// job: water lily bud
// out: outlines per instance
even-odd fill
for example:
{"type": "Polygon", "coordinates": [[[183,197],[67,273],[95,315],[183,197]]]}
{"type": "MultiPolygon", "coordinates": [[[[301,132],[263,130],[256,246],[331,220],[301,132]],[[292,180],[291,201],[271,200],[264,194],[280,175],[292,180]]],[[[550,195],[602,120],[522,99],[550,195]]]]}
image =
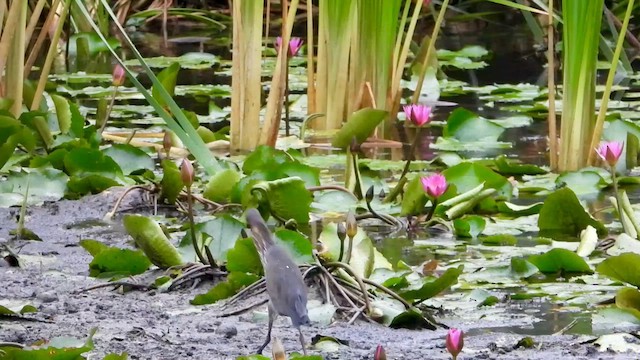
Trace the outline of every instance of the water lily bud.
{"type": "Polygon", "coordinates": [[[346,222],[346,232],[349,237],[352,238],[356,236],[358,230],[357,227],[357,221],[354,214],[353,210],[350,210],[347,215],[346,222]]]}
{"type": "Polygon", "coordinates": [[[172,142],[170,133],[167,131],[164,132],[163,141],[163,147],[164,151],[168,154],[169,153],[172,146],[172,142]]]}
{"type": "Polygon", "coordinates": [[[340,241],[344,241],[346,237],[346,229],[343,223],[341,221],[337,226],[337,234],[340,241]]]}
{"type": "Polygon", "coordinates": [[[602,142],[596,150],[597,154],[606,162],[608,163],[610,167],[615,167],[616,164],[621,156],[624,145],[622,142],[610,141],[612,142],[602,142]]]}
{"type": "Polygon", "coordinates": [[[185,186],[189,187],[193,184],[194,176],[194,169],[191,163],[188,159],[184,159],[181,165],[181,177],[183,182],[185,186]]]}
{"type": "Polygon", "coordinates": [[[114,67],[112,75],[112,82],[113,86],[120,86],[124,84],[126,73],[123,67],[119,64],[118,64],[114,67]]]}
{"type": "Polygon", "coordinates": [[[365,197],[365,201],[366,200],[368,204],[369,203],[373,200],[374,194],[374,185],[370,186],[366,193],[365,197]]]}
{"type": "Polygon", "coordinates": [[[374,360],[385,360],[387,359],[385,350],[384,350],[383,346],[379,344],[376,349],[374,357],[374,360]]]}
{"type": "Polygon", "coordinates": [[[446,346],[447,350],[452,356],[454,360],[455,360],[462,349],[464,344],[463,337],[463,331],[455,328],[450,328],[447,334],[446,341],[446,346]]]}
{"type": "Polygon", "coordinates": [[[429,196],[433,198],[437,198],[441,196],[446,190],[448,186],[446,179],[442,174],[435,174],[430,176],[421,178],[421,182],[424,190],[429,196]]]}

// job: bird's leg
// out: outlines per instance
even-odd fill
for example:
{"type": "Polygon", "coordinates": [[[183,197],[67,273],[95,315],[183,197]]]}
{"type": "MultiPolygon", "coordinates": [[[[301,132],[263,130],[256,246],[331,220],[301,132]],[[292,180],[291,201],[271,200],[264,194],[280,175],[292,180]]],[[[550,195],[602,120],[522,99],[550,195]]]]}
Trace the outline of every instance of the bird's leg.
{"type": "Polygon", "coordinates": [[[302,347],[303,353],[306,357],[307,353],[306,350],[304,337],[302,331],[300,327],[298,329],[299,333],[299,337],[302,347]]]}
{"type": "Polygon", "coordinates": [[[271,339],[271,333],[273,324],[277,315],[274,309],[272,308],[271,303],[269,303],[268,308],[268,317],[269,319],[267,336],[264,343],[262,345],[257,351],[258,354],[262,354],[262,353],[266,346],[270,343],[271,339]]]}

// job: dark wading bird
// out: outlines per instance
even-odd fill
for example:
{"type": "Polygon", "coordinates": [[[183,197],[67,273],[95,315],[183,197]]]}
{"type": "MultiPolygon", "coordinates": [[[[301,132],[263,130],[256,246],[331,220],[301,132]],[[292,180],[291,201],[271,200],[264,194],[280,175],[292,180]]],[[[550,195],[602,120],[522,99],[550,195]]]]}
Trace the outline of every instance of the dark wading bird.
{"type": "Polygon", "coordinates": [[[300,326],[309,324],[307,309],[307,287],[297,266],[285,248],[275,243],[268,228],[259,212],[255,209],[249,209],[246,214],[247,223],[251,230],[255,245],[260,255],[265,275],[267,293],[269,297],[268,312],[269,320],[267,336],[265,341],[256,352],[261,353],[271,340],[271,334],[273,323],[279,314],[290,318],[293,326],[298,330],[303,352],[306,356],[306,351],[304,337],[300,326]]]}

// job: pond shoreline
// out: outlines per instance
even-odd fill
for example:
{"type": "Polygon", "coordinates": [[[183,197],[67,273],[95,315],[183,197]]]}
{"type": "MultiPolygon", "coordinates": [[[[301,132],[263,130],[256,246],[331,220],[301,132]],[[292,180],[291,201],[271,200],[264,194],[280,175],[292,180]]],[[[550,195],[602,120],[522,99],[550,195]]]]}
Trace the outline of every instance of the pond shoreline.
{"type": "MultiPolygon", "coordinates": [[[[0,299],[18,300],[34,305],[39,311],[24,317],[41,321],[0,318],[0,341],[30,344],[38,340],[62,336],[85,339],[92,328],[99,328],[94,338],[95,348],[89,358],[98,359],[110,352],[127,352],[132,359],[234,359],[238,356],[249,355],[261,344],[266,332],[266,319],[253,313],[266,311],[266,305],[241,315],[222,318],[215,316],[220,310],[218,306],[193,306],[188,303],[196,294],[204,293],[212,286],[211,282],[204,282],[196,288],[167,293],[132,291],[123,295],[105,288],[74,294],[78,290],[103,283],[103,279],[95,279],[88,276],[91,257],[77,242],[82,239],[96,239],[108,245],[129,248],[131,240],[122,227],[121,214],[110,224],[101,221],[123,189],[115,188],[98,195],[87,196],[78,201],[64,200],[28,207],[26,227],[40,236],[43,241],[19,241],[14,245],[24,263],[23,268],[0,267],[4,287],[0,285],[0,299]]],[[[384,345],[389,359],[450,359],[444,347],[445,331],[393,329],[364,322],[348,325],[342,321],[326,327],[317,325],[303,328],[307,341],[318,334],[349,341],[349,347],[343,346],[336,352],[323,353],[311,348],[310,354],[322,354],[325,359],[371,359],[378,344],[384,345]]],[[[455,323],[449,319],[439,319],[446,323],[480,335],[465,337],[465,347],[459,359],[545,359],[560,358],[583,359],[633,359],[632,354],[600,353],[594,346],[583,343],[594,337],[566,335],[533,336],[537,346],[532,349],[514,348],[523,335],[481,331],[494,324],[479,322],[472,323],[455,323]]],[[[278,319],[273,333],[280,338],[288,351],[300,351],[296,331],[287,326],[286,319],[278,319]]],[[[14,228],[19,208],[0,209],[0,241],[9,238],[9,231],[14,228]]],[[[138,195],[130,195],[120,209],[142,204],[138,195]]]]}

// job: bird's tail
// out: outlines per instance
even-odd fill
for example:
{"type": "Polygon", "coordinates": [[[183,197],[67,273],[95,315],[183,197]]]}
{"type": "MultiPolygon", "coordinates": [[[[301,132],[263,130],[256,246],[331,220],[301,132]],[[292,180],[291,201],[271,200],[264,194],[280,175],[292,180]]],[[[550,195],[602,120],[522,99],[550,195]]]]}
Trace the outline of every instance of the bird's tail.
{"type": "Polygon", "coordinates": [[[256,209],[252,208],[247,210],[246,215],[246,220],[251,230],[254,243],[259,253],[264,265],[264,255],[269,248],[275,244],[270,231],[269,230],[260,213],[256,209]]]}

